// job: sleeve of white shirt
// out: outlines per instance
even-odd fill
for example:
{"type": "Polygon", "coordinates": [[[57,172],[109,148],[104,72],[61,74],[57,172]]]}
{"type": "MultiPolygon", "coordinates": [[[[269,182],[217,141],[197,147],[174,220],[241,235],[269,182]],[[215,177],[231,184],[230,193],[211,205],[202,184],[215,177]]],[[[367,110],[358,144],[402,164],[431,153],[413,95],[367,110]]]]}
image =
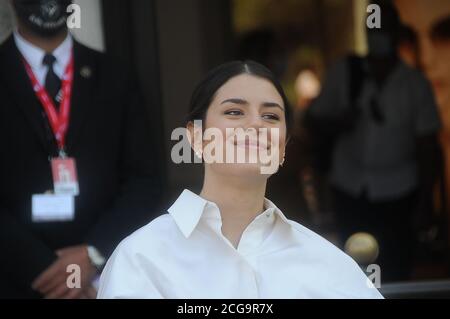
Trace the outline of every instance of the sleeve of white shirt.
{"type": "Polygon", "coordinates": [[[164,298],[157,286],[153,283],[149,274],[155,269],[150,265],[144,265],[145,261],[140,259],[139,254],[134,254],[131,248],[121,243],[116,249],[108,261],[100,278],[100,285],[97,297],[99,299],[159,299],[164,298]]]}
{"type": "Polygon", "coordinates": [[[351,257],[347,256],[346,269],[340,272],[341,276],[336,279],[334,286],[344,288],[339,292],[342,294],[342,298],[357,299],[384,299],[384,298],[372,282],[351,257]],[[347,290],[347,293],[342,293],[347,290]]]}

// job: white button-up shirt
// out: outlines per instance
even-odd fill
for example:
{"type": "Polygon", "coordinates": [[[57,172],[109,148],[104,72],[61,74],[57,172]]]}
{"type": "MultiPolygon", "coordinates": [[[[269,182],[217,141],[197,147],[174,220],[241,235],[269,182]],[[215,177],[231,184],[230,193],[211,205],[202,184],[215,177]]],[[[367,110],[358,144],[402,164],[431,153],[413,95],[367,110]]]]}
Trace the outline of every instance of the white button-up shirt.
{"type": "Polygon", "coordinates": [[[383,298],[356,263],[352,259],[326,240],[308,229],[293,221],[287,219],[279,209],[269,200],[265,200],[266,211],[254,219],[242,235],[237,250],[221,233],[222,221],[218,206],[189,191],[185,190],[169,210],[169,214],[162,215],[121,242],[107,263],[101,277],[98,298],[156,298],[189,299],[323,298],[383,298]]]}
{"type": "MultiPolygon", "coordinates": [[[[41,86],[45,86],[45,80],[49,67],[42,63],[46,52],[40,48],[34,45],[25,39],[15,30],[13,34],[15,43],[19,51],[25,59],[27,61],[41,86]]],[[[66,69],[71,57],[73,45],[73,41],[72,37],[69,33],[66,38],[52,53],[52,54],[56,59],[55,63],[53,67],[55,73],[61,80],[66,69]]]]}

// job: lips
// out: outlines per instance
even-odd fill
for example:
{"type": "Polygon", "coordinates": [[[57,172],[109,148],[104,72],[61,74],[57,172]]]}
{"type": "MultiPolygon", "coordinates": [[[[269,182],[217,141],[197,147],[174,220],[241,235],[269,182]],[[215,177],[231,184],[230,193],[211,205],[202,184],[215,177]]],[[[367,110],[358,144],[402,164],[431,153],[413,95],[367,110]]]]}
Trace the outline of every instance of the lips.
{"type": "Polygon", "coordinates": [[[238,146],[237,147],[257,149],[265,150],[269,150],[269,148],[266,143],[265,143],[261,141],[245,139],[246,140],[240,140],[235,142],[234,145],[238,146]]]}

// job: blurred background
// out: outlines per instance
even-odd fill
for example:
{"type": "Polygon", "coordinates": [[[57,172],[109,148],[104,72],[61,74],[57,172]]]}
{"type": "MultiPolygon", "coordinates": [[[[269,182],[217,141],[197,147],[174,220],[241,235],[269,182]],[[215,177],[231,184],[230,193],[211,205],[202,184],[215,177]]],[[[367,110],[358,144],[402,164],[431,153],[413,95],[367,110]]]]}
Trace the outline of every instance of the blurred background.
{"type": "MultiPolygon", "coordinates": [[[[173,129],[185,125],[184,120],[192,90],[207,70],[225,61],[236,59],[252,59],[267,65],[282,81],[296,116],[296,126],[287,152],[286,165],[270,182],[267,197],[274,201],[289,217],[316,231],[349,253],[362,264],[376,261],[378,238],[359,236],[351,243],[339,233],[328,173],[315,168],[311,163],[311,150],[309,136],[302,124],[302,117],[314,99],[320,94],[324,79],[332,66],[347,54],[363,56],[368,53],[366,26],[368,0],[130,0],[77,0],[82,10],[82,28],[74,31],[75,38],[89,47],[118,56],[137,72],[150,113],[153,133],[159,149],[164,151],[155,153],[164,172],[164,201],[168,206],[184,188],[200,191],[203,167],[191,165],[174,165],[170,159],[171,149],[175,142],[170,140],[173,129]]],[[[430,226],[415,235],[413,270],[409,278],[390,278],[394,282],[401,281],[414,282],[450,279],[449,252],[449,212],[447,202],[449,198],[450,174],[446,168],[450,163],[450,141],[446,139],[448,111],[450,107],[450,62],[450,0],[411,0],[398,2],[402,27],[397,50],[404,62],[420,71],[432,82],[424,62],[426,57],[444,71],[438,86],[434,88],[442,125],[440,142],[444,164],[430,163],[440,168],[433,190],[433,207],[429,212],[430,226]]],[[[0,42],[8,36],[14,25],[8,1],[0,0],[0,42]]]]}

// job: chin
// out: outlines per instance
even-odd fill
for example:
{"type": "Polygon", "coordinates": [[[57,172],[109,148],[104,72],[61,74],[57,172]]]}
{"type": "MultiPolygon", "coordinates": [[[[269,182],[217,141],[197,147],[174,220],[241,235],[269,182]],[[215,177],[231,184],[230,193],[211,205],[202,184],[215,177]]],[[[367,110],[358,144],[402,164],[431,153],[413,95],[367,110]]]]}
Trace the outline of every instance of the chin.
{"type": "Polygon", "coordinates": [[[212,169],[218,173],[225,176],[230,176],[239,177],[245,179],[252,179],[267,180],[271,175],[262,174],[261,169],[262,165],[257,163],[247,164],[238,164],[232,163],[234,164],[212,164],[212,169]]]}

